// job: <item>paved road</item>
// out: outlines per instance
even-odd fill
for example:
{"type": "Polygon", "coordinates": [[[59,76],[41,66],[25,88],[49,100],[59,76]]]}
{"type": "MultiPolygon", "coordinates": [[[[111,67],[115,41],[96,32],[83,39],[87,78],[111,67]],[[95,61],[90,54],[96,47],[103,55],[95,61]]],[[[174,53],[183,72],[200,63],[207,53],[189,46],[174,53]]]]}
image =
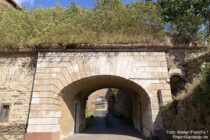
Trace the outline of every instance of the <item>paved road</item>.
{"type": "Polygon", "coordinates": [[[87,120],[87,127],[84,132],[76,134],[75,134],[67,139],[65,140],[142,140],[142,138],[141,136],[136,130],[124,123],[117,117],[111,113],[107,113],[107,111],[103,110],[96,110],[94,114],[94,118],[91,118],[87,120]]]}

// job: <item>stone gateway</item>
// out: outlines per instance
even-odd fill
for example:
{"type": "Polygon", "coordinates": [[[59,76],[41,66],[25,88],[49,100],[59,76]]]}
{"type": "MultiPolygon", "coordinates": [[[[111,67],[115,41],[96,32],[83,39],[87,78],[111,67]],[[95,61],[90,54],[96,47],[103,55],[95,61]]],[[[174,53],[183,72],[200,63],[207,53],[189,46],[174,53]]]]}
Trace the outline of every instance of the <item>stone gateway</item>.
{"type": "Polygon", "coordinates": [[[131,98],[133,109],[133,119],[134,127],[146,137],[156,136],[163,128],[159,111],[160,104],[165,104],[172,100],[172,96],[169,79],[170,75],[169,69],[173,68],[170,62],[176,60],[177,56],[164,50],[156,49],[114,49],[98,49],[100,50],[92,49],[39,49],[33,50],[1,50],[0,55],[0,116],[0,134],[2,140],[32,140],[36,139],[43,140],[55,140],[64,139],[75,133],[80,132],[85,128],[85,102],[90,94],[97,90],[107,88],[117,88],[127,92],[131,98]]]}

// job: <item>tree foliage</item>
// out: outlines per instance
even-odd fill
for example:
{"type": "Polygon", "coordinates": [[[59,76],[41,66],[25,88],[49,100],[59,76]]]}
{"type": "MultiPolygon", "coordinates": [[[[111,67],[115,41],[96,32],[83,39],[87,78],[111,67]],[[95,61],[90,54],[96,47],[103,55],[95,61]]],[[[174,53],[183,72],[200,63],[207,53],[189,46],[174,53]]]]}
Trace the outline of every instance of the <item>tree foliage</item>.
{"type": "Polygon", "coordinates": [[[199,39],[203,42],[207,41],[209,39],[210,27],[210,1],[208,0],[158,0],[158,3],[160,7],[160,11],[165,22],[169,23],[172,29],[173,34],[175,38],[175,42],[180,43],[186,43],[199,41],[199,39]]]}
{"type": "Polygon", "coordinates": [[[59,6],[51,8],[36,8],[33,10],[24,9],[20,11],[12,9],[0,9],[0,38],[1,46],[14,46],[18,47],[43,43],[113,43],[150,43],[155,41],[162,44],[164,35],[164,30],[161,18],[158,13],[158,10],[156,4],[149,2],[135,2],[127,4],[123,3],[119,0],[108,0],[103,2],[102,2],[92,9],[82,8],[74,3],[67,7],[63,7],[59,6]]]}

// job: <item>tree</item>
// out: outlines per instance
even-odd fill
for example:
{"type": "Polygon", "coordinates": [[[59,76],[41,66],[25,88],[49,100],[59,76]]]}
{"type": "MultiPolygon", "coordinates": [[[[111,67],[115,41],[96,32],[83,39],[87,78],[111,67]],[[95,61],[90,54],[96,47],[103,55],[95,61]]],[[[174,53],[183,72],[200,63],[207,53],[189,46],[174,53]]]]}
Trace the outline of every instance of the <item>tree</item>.
{"type": "Polygon", "coordinates": [[[102,4],[104,0],[94,0],[95,7],[101,4],[101,2],[102,4]]]}
{"type": "Polygon", "coordinates": [[[159,9],[163,19],[165,22],[170,24],[171,30],[175,38],[175,42],[179,43],[183,43],[198,42],[198,38],[202,31],[204,34],[203,38],[206,42],[208,40],[210,31],[210,1],[208,0],[158,0],[159,9]]]}

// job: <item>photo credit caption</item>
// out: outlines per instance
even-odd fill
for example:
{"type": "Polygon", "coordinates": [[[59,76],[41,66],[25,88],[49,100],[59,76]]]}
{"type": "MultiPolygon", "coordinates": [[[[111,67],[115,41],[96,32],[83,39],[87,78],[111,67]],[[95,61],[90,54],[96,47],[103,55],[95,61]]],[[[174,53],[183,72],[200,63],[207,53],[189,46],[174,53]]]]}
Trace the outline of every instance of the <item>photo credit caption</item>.
{"type": "Polygon", "coordinates": [[[208,140],[208,134],[209,136],[208,132],[209,134],[208,130],[166,130],[166,135],[170,135],[172,138],[173,139],[188,140],[186,139],[191,140],[208,140]]]}

